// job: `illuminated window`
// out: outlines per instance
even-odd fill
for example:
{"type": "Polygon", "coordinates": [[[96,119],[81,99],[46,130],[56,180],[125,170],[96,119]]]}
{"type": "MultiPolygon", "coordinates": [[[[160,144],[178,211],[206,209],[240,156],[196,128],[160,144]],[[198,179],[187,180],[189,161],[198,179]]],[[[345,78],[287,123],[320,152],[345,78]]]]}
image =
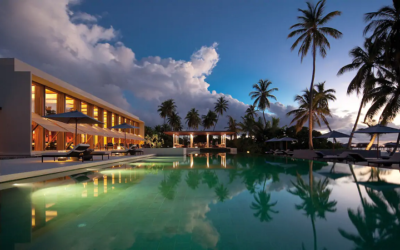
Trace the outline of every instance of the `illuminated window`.
{"type": "Polygon", "coordinates": [[[31,112],[34,113],[35,111],[35,89],[36,89],[35,85],[32,84],[31,89],[32,98],[31,101],[31,112]]]}
{"type": "MultiPolygon", "coordinates": [[[[95,107],[93,109],[94,114],[94,118],[97,120],[99,120],[99,116],[98,109],[99,108],[95,107]]],[[[98,124],[95,125],[98,126],[98,124]]]]}
{"type": "Polygon", "coordinates": [[[112,127],[115,126],[115,115],[113,112],[112,117],[112,127]]]}
{"type": "MultiPolygon", "coordinates": [[[[103,114],[104,128],[107,128],[107,111],[105,110],[104,109],[103,114]]],[[[104,145],[108,144],[107,143],[107,137],[104,137],[104,145]]]]}
{"type": "Polygon", "coordinates": [[[75,100],[69,97],[66,97],[66,101],[65,112],[70,112],[75,110],[75,100]]]}
{"type": "Polygon", "coordinates": [[[81,111],[82,113],[87,115],[88,113],[88,107],[87,103],[81,102],[81,111]]]}
{"type": "Polygon", "coordinates": [[[45,92],[45,99],[46,115],[51,114],[56,114],[57,112],[57,93],[48,89],[46,89],[45,92]]]}

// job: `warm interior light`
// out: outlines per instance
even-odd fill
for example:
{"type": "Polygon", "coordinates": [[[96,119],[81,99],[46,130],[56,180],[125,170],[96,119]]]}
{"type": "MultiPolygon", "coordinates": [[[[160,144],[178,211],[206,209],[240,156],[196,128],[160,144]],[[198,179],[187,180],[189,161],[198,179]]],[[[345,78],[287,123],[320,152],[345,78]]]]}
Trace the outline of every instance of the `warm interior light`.
{"type": "Polygon", "coordinates": [[[247,151],[247,153],[250,153],[250,151],[247,151]]]}

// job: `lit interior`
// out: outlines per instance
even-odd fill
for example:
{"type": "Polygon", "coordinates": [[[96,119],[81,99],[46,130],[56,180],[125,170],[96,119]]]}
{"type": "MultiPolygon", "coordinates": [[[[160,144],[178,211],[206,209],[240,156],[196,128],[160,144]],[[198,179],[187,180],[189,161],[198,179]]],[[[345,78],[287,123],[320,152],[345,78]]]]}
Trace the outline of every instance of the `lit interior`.
{"type": "Polygon", "coordinates": [[[57,112],[57,93],[48,89],[46,89],[45,92],[45,98],[46,114],[56,114],[57,112]]]}

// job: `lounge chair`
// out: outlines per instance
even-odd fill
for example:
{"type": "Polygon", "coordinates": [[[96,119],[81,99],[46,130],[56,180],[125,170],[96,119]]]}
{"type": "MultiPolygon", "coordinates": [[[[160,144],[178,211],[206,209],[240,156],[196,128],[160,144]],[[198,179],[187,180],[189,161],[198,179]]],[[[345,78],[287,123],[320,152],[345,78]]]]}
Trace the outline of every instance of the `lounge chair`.
{"type": "Polygon", "coordinates": [[[287,156],[293,156],[294,152],[289,150],[284,150],[286,151],[282,151],[283,154],[287,156]]]}
{"type": "MultiPolygon", "coordinates": [[[[83,154],[90,146],[89,144],[78,144],[71,150],[67,152],[54,152],[44,153],[41,155],[42,163],[44,158],[54,158],[54,162],[56,159],[56,158],[63,157],[75,157],[79,159],[83,154]]],[[[82,158],[82,163],[84,160],[84,158],[82,158]]]]}
{"type": "Polygon", "coordinates": [[[357,162],[366,162],[369,160],[365,158],[361,155],[357,153],[348,153],[349,158],[346,160],[348,161],[356,163],[357,162]]]}
{"type": "Polygon", "coordinates": [[[101,154],[102,158],[103,161],[103,157],[106,155],[108,156],[108,160],[110,158],[110,154],[109,152],[101,151],[92,151],[89,153],[93,156],[97,156],[95,155],[100,156],[101,154]]]}
{"type": "Polygon", "coordinates": [[[276,152],[274,150],[270,149],[271,150],[264,153],[268,154],[274,154],[276,152]]]}
{"type": "Polygon", "coordinates": [[[315,154],[318,156],[314,157],[313,156],[313,160],[323,159],[326,154],[320,151],[315,151],[315,154]]]}
{"type": "Polygon", "coordinates": [[[349,159],[349,155],[348,157],[349,152],[343,152],[339,155],[325,155],[323,158],[323,159],[337,161],[344,161],[348,159],[349,159]]]}
{"type": "Polygon", "coordinates": [[[388,159],[371,159],[367,161],[369,166],[370,164],[370,163],[379,165],[377,166],[379,167],[380,165],[387,166],[391,166],[393,164],[400,164],[400,153],[396,153],[388,159]]]}
{"type": "Polygon", "coordinates": [[[115,150],[111,151],[111,157],[114,153],[114,155],[119,154],[133,154],[134,148],[134,146],[130,146],[132,147],[126,148],[122,147],[125,148],[120,150],[115,150]]]}

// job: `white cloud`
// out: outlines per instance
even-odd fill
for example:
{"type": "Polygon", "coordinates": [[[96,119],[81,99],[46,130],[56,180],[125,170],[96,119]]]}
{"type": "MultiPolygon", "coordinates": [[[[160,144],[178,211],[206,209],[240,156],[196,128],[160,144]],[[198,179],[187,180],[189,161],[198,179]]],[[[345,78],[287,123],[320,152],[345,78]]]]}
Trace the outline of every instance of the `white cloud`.
{"type": "Polygon", "coordinates": [[[98,21],[98,17],[91,15],[87,13],[81,12],[79,12],[75,13],[71,12],[69,13],[71,16],[71,21],[76,22],[96,22],[98,21]]]}

